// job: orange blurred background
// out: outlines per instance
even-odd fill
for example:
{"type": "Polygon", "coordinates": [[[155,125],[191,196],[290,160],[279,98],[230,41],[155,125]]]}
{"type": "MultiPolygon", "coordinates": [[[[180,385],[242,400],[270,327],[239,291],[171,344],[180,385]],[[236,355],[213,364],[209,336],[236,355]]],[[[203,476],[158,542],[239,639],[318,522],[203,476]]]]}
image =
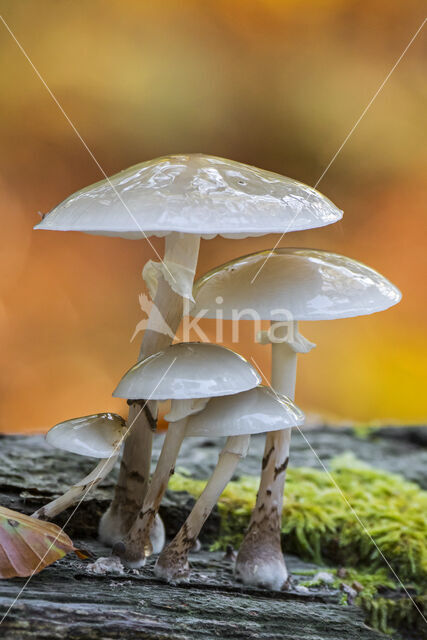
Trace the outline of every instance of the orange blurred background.
{"type": "MultiPolygon", "coordinates": [[[[390,0],[365,3],[346,0],[266,0],[106,1],[2,0],[3,17],[108,175],[143,160],[170,153],[201,152],[227,157],[281,173],[314,185],[424,18],[423,2],[390,0]]],[[[70,193],[101,178],[100,171],[6,29],[0,23],[2,91],[0,132],[2,139],[1,169],[0,304],[0,432],[42,431],[64,418],[106,410],[125,411],[124,405],[110,394],[121,375],[136,360],[140,336],[130,343],[136,324],[143,318],[137,295],[145,291],[141,273],[144,262],[155,255],[148,243],[64,233],[31,231],[41,212],[47,212],[70,193]]],[[[426,418],[425,372],[427,348],[425,331],[426,227],[423,206],[427,141],[423,140],[426,87],[422,80],[426,36],[421,32],[318,187],[345,211],[343,222],[322,229],[286,235],[280,245],[317,247],[346,254],[377,268],[404,292],[401,305],[374,316],[303,325],[302,332],[319,347],[299,361],[297,402],[304,410],[335,420],[419,422],[426,418]]],[[[250,239],[202,241],[198,274],[239,255],[273,246],[277,236],[250,239]]],[[[243,322],[240,352],[254,357],[266,373],[269,365],[268,348],[253,344],[252,324],[243,322]]],[[[212,336],[213,324],[205,320],[202,325],[212,336]]],[[[163,242],[154,238],[155,247],[162,252],[163,242]]]]}

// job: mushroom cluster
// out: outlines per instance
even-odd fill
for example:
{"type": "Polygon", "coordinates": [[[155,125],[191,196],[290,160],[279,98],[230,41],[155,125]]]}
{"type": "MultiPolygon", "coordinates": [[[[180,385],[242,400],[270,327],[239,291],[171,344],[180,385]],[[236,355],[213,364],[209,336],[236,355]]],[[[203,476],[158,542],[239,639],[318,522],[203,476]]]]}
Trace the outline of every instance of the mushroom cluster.
{"type": "MultiPolygon", "coordinates": [[[[299,248],[281,248],[247,255],[220,266],[201,277],[195,284],[194,293],[196,301],[191,313],[198,314],[202,308],[206,318],[215,318],[218,305],[216,301],[221,301],[221,312],[225,319],[233,319],[233,314],[249,308],[255,311],[260,320],[270,320],[270,330],[259,332],[258,339],[263,344],[272,344],[271,386],[277,392],[293,399],[295,394],[297,354],[310,352],[316,345],[300,335],[297,322],[346,318],[369,314],[386,309],[400,301],[400,291],[378,272],[348,257],[320,250],[299,248]]],[[[287,581],[288,573],[281,549],[281,518],[286,474],[289,458],[291,431],[287,430],[267,433],[259,490],[255,507],[245,536],[237,557],[235,575],[245,583],[279,590],[287,581]]]]}
{"type": "Polygon", "coordinates": [[[176,581],[188,577],[188,553],[194,544],[205,521],[234,472],[240,458],[246,455],[251,434],[267,432],[302,424],[303,415],[290,400],[271,392],[268,388],[260,386],[260,376],[246,360],[234,352],[218,345],[201,343],[178,343],[136,364],[121,380],[113,395],[131,399],[151,397],[159,401],[171,400],[171,409],[166,416],[169,425],[158,462],[140,512],[126,537],[114,546],[113,552],[120,555],[125,564],[138,569],[153,551],[150,536],[152,525],[176,462],[184,437],[208,435],[212,437],[228,436],[220,455],[217,466],[206,487],[183,526],[174,539],[161,553],[156,564],[156,573],[165,579],[176,581]]]}
{"type": "Polygon", "coordinates": [[[37,229],[72,231],[134,239],[165,236],[165,253],[160,262],[147,261],[142,274],[154,303],[144,333],[137,363],[121,379],[113,395],[129,401],[127,424],[120,416],[104,413],[63,422],[49,431],[48,440],[56,447],[101,459],[95,470],[57,499],[34,515],[48,519],[80,499],[112,469],[124,440],[119,476],[112,502],[100,521],[99,535],[127,565],[138,569],[152,553],[160,553],[155,566],[156,575],[169,581],[187,579],[189,573],[188,554],[194,545],[204,523],[249,446],[250,435],[266,433],[266,445],[257,502],[236,563],[236,578],[248,583],[281,590],[289,577],[281,548],[282,506],[291,428],[303,425],[304,416],[294,403],[297,353],[306,353],[315,346],[298,333],[297,321],[351,317],[387,308],[401,299],[398,290],[374,270],[342,256],[310,249],[276,249],[245,256],[212,270],[194,283],[201,238],[241,238],[321,227],[340,220],[343,212],[315,189],[283,176],[229,160],[201,154],[166,156],[132,167],[70,196],[42,219],[37,229]],[[181,530],[164,549],[165,534],[158,511],[184,437],[227,437],[215,470],[181,530]],[[260,374],[239,354],[218,345],[202,343],[173,343],[188,300],[192,314],[215,318],[220,304],[223,319],[237,320],[249,308],[258,319],[271,321],[270,330],[259,334],[260,342],[272,345],[272,385],[262,386],[260,374]],[[149,479],[153,433],[156,428],[158,402],[169,401],[168,428],[154,475],[149,479]]]}

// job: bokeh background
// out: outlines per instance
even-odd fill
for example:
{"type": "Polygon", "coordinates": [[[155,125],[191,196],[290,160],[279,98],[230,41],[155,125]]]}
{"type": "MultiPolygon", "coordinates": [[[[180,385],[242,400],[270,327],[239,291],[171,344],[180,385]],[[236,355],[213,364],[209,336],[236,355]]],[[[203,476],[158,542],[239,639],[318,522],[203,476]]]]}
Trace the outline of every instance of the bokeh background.
{"type": "MultiPolygon", "coordinates": [[[[314,184],[424,18],[422,1],[285,0],[216,0],[110,1],[1,0],[2,15],[108,175],[151,157],[178,152],[201,152],[233,158],[314,184]]],[[[101,178],[101,173],[14,41],[0,23],[1,114],[0,341],[0,432],[42,431],[64,418],[105,410],[124,410],[122,403],[110,397],[119,376],[136,360],[139,340],[129,341],[138,322],[144,317],[137,296],[145,290],[141,276],[142,264],[154,254],[148,243],[86,236],[82,234],[31,231],[39,216],[74,191],[101,178]]],[[[386,275],[404,292],[402,304],[376,316],[304,325],[302,331],[319,347],[299,361],[297,403],[308,412],[335,421],[419,422],[425,419],[426,316],[426,223],[423,208],[426,153],[425,127],[426,89],[423,65],[426,42],[425,31],[420,34],[318,187],[346,212],[343,221],[328,228],[285,235],[280,245],[317,247],[343,253],[367,263],[386,275]]],[[[245,240],[216,239],[202,242],[198,273],[245,253],[273,246],[274,236],[245,240]]],[[[253,354],[265,372],[269,368],[268,348],[254,345],[251,324],[245,322],[240,349],[244,355],[253,354]]],[[[160,252],[162,240],[153,241],[160,252]]]]}

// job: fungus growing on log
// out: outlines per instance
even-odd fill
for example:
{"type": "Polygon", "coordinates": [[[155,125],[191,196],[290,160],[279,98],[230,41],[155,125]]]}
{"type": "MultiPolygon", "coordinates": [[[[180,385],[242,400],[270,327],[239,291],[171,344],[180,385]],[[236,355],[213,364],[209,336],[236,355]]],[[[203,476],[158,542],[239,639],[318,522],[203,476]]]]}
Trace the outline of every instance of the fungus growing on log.
{"type": "MultiPolygon", "coordinates": [[[[47,214],[35,228],[43,230],[73,231],[132,239],[145,239],[151,236],[165,237],[165,253],[162,263],[147,262],[143,274],[154,299],[157,314],[150,314],[139,355],[141,360],[169,346],[182,318],[184,297],[190,299],[199,250],[200,238],[209,239],[219,235],[229,238],[241,238],[320,227],[340,220],[343,214],[333,203],[313,188],[286,177],[237,162],[202,154],[178,154],[159,158],[138,164],[73,194],[47,214]],[[166,333],[159,331],[158,312],[169,327],[166,333]]],[[[150,414],[155,419],[157,414],[156,403],[151,401],[147,411],[140,412],[138,405],[131,404],[127,423],[135,425],[125,444],[119,478],[114,498],[101,523],[100,534],[103,541],[111,544],[127,532],[140,507],[147,488],[151,457],[153,426],[149,419],[150,414]]]]}
{"type": "Polygon", "coordinates": [[[127,434],[126,423],[121,416],[111,413],[101,413],[72,419],[59,423],[50,429],[46,435],[46,441],[55,448],[88,457],[101,459],[92,472],[68,489],[66,493],[34,512],[33,517],[45,519],[51,519],[75,503],[109,474],[118,458],[122,443],[127,434]]]}
{"type": "MultiPolygon", "coordinates": [[[[263,343],[272,345],[272,388],[277,392],[293,399],[295,391],[297,353],[308,353],[315,346],[298,332],[298,321],[330,320],[370,314],[389,308],[401,300],[400,291],[378,272],[351,258],[321,250],[297,248],[280,248],[247,255],[220,266],[207,273],[196,282],[193,292],[196,303],[191,312],[194,316],[202,310],[206,318],[215,318],[219,306],[216,300],[221,300],[221,314],[224,319],[233,319],[236,312],[249,308],[257,314],[260,320],[270,320],[270,331],[262,332],[258,339],[263,343]]],[[[291,430],[278,431],[267,434],[259,492],[248,530],[239,551],[236,563],[236,575],[245,583],[280,589],[287,581],[288,573],[281,548],[280,526],[286,470],[288,464],[291,430]]]]}
{"type": "MultiPolygon", "coordinates": [[[[217,465],[205,488],[201,494],[184,524],[172,541],[160,554],[155,567],[155,574],[168,581],[187,580],[189,575],[188,555],[205,522],[232,476],[241,458],[246,456],[251,434],[281,431],[304,423],[304,415],[289,399],[275,393],[268,388],[261,385],[253,389],[235,395],[212,398],[204,409],[188,418],[186,426],[185,436],[206,436],[213,437],[228,436],[220,455],[217,465]]],[[[276,519],[282,515],[276,512],[276,519]]],[[[269,526],[274,526],[274,520],[269,526]]]]}
{"type": "Polygon", "coordinates": [[[124,540],[113,547],[113,552],[120,556],[127,565],[136,568],[143,566],[146,557],[152,554],[153,549],[149,534],[170,477],[173,473],[177,457],[186,432],[189,416],[201,411],[212,397],[233,395],[256,387],[261,381],[260,376],[246,360],[234,352],[221,346],[203,343],[178,343],[138,363],[123,377],[113,395],[117,397],[133,399],[154,399],[158,401],[172,400],[171,411],[164,417],[170,422],[156,468],[152,478],[140,512],[124,540]]]}

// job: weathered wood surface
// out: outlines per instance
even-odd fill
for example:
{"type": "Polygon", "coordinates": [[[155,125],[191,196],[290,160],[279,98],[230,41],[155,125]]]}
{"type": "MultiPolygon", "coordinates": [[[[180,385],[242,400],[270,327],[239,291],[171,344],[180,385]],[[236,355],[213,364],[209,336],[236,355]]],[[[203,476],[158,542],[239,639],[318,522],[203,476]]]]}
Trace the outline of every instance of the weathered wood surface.
{"type": "MultiPolygon", "coordinates": [[[[379,640],[386,637],[368,628],[363,621],[363,613],[356,607],[339,605],[340,592],[320,587],[304,594],[297,590],[301,570],[314,567],[296,558],[288,559],[296,585],[290,591],[272,594],[266,591],[244,588],[233,581],[230,563],[220,554],[203,552],[192,556],[193,575],[190,583],[177,587],[164,585],[155,578],[149,565],[140,575],[127,571],[122,575],[93,575],[86,572],[87,563],[70,556],[34,577],[20,594],[26,580],[0,581],[0,617],[13,605],[0,627],[0,638],[7,640],[54,639],[58,638],[85,639],[145,638],[156,639],[237,638],[307,640],[379,640]]],[[[70,454],[55,452],[39,437],[0,437],[0,504],[29,513],[57,495],[90,469],[92,462],[70,454]]],[[[343,451],[351,451],[361,459],[392,471],[397,471],[426,487],[426,431],[418,429],[415,433],[386,430],[377,434],[374,448],[370,440],[357,439],[349,428],[341,432],[339,438],[333,429],[306,432],[306,437],[324,462],[343,451]]],[[[113,475],[85,501],[67,526],[68,533],[79,538],[83,535],[82,545],[91,549],[96,556],[107,555],[108,551],[92,540],[100,514],[108,503],[113,483],[113,475]]],[[[197,477],[206,477],[217,461],[218,443],[188,439],[178,463],[197,477]]],[[[194,501],[186,494],[169,494],[162,508],[168,534],[173,536],[194,501]]],[[[301,435],[293,438],[293,465],[317,466],[318,462],[301,435]]],[[[263,442],[254,437],[250,454],[239,470],[243,474],[258,473],[263,442]]],[[[218,531],[219,517],[214,511],[202,541],[212,541],[218,531]]],[[[64,514],[58,521],[64,523],[64,514]]]]}
{"type": "MultiPolygon", "coordinates": [[[[84,563],[75,558],[70,557],[51,567],[32,579],[0,627],[0,636],[5,640],[70,638],[118,639],[149,638],[153,640],[234,638],[308,640],[380,640],[385,637],[364,625],[362,612],[357,607],[344,607],[338,604],[338,593],[319,590],[316,594],[303,595],[294,591],[272,594],[266,591],[240,588],[232,578],[230,564],[222,558],[223,554],[202,552],[192,556],[193,576],[191,582],[183,586],[168,586],[155,579],[149,566],[140,576],[127,571],[125,575],[95,576],[87,573],[84,563]]],[[[24,579],[0,582],[0,611],[4,614],[24,584],[24,579]]],[[[295,575],[306,566],[295,559],[290,565],[295,575]]],[[[107,552],[95,544],[97,554],[107,552]]]]}

